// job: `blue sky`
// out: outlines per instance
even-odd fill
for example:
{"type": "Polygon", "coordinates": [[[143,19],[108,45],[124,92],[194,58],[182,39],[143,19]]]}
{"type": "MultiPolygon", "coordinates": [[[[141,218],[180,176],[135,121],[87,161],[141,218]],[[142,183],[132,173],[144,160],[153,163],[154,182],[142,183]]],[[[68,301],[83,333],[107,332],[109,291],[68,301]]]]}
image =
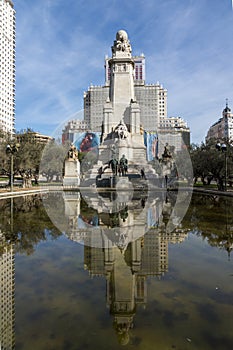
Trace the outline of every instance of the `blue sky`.
{"type": "Polygon", "coordinates": [[[45,134],[51,135],[58,126],[76,115],[80,116],[83,105],[83,93],[91,85],[104,85],[104,58],[106,54],[111,56],[111,46],[119,29],[125,29],[128,33],[134,55],[144,53],[146,60],[146,83],[155,83],[159,81],[168,91],[168,116],[180,116],[186,120],[191,130],[191,141],[199,143],[204,140],[208,127],[220,118],[227,97],[233,111],[233,13],[231,0],[129,0],[124,2],[116,0],[13,0],[16,11],[16,130],[24,129],[28,127],[45,134]]]}

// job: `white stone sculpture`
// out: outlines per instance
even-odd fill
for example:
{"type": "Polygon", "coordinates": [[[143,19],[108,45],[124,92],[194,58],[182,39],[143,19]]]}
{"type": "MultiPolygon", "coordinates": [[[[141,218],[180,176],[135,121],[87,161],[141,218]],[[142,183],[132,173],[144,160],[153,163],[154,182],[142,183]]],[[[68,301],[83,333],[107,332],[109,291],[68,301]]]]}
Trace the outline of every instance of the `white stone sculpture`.
{"type": "Polygon", "coordinates": [[[123,121],[121,120],[120,122],[115,129],[115,131],[117,134],[119,139],[126,139],[128,136],[128,131],[127,127],[123,121]]]}
{"type": "Polygon", "coordinates": [[[130,54],[131,54],[132,50],[130,43],[129,39],[128,41],[128,36],[126,32],[123,30],[119,30],[116,35],[116,40],[114,41],[114,45],[112,48],[112,52],[115,53],[117,52],[115,51],[121,51],[126,52],[130,54]]]}

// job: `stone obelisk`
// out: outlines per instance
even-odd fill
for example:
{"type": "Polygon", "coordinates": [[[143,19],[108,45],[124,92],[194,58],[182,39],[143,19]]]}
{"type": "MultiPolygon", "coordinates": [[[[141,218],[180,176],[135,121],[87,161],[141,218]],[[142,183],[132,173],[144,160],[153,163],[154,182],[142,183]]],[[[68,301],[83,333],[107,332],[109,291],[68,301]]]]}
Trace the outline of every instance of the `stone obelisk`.
{"type": "Polygon", "coordinates": [[[145,163],[146,157],[145,148],[143,140],[143,136],[140,131],[140,107],[135,98],[134,83],[134,61],[131,54],[132,50],[128,36],[124,30],[119,30],[116,35],[116,39],[112,47],[112,57],[109,61],[111,74],[110,75],[110,84],[109,97],[104,106],[102,145],[100,147],[100,155],[99,159],[104,162],[111,158],[112,147],[108,144],[112,144],[115,152],[115,156],[119,159],[124,154],[130,163],[141,162],[145,163]],[[107,147],[110,152],[102,152],[107,147]]]}

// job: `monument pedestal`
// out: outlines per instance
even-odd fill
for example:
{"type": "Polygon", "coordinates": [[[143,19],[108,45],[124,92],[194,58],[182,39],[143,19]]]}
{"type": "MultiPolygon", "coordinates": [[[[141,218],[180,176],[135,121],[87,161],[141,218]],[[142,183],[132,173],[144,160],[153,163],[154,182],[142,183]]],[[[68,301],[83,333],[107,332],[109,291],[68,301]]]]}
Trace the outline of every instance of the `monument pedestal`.
{"type": "Polygon", "coordinates": [[[65,162],[65,174],[63,178],[63,186],[66,187],[76,187],[80,185],[80,164],[78,160],[71,159],[67,159],[65,162]]]}

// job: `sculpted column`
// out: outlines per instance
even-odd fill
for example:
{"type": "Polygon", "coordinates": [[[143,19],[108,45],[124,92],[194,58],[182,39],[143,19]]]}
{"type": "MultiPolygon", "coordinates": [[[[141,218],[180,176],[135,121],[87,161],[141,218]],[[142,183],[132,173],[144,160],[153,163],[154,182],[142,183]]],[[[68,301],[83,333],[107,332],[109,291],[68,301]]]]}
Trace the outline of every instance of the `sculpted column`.
{"type": "Polygon", "coordinates": [[[128,126],[130,122],[130,113],[129,109],[130,105],[130,101],[135,99],[134,92],[134,62],[132,58],[131,51],[131,46],[126,31],[121,30],[116,33],[116,39],[112,48],[112,58],[109,63],[110,63],[111,72],[110,83],[110,100],[112,103],[114,112],[113,114],[111,123],[116,127],[122,119],[128,126]]]}

